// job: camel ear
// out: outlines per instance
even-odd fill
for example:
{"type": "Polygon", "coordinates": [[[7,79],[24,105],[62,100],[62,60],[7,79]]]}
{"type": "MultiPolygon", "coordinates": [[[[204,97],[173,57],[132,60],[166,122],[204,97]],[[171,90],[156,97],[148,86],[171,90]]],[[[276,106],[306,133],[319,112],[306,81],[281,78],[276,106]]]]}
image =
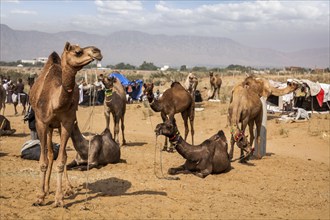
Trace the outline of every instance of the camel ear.
{"type": "Polygon", "coordinates": [[[65,51],[69,51],[71,47],[71,44],[68,42],[66,42],[64,49],[65,51]]]}

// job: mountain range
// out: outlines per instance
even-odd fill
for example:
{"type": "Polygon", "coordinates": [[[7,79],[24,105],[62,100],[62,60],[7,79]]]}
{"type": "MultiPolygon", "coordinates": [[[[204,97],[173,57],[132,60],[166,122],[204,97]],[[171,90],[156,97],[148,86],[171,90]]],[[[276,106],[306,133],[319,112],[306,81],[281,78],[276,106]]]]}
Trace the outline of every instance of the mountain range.
{"type": "Polygon", "coordinates": [[[67,41],[73,44],[78,44],[82,46],[95,46],[101,49],[103,56],[102,65],[115,64],[122,62],[137,66],[141,65],[144,61],[153,63],[157,66],[168,65],[172,67],[179,67],[184,64],[189,67],[198,66],[202,66],[211,67],[216,66],[220,67],[235,64],[258,67],[275,67],[296,66],[314,68],[316,67],[321,68],[329,67],[329,47],[321,48],[314,48],[292,52],[283,52],[271,49],[263,48],[256,48],[245,45],[227,38],[215,37],[183,36],[154,35],[136,31],[123,31],[115,32],[107,36],[92,34],[85,32],[70,31],[54,33],[48,33],[36,31],[29,31],[15,30],[4,24],[1,24],[1,48],[0,61],[15,61],[23,59],[33,59],[39,57],[47,57],[51,52],[55,51],[60,55],[64,46],[67,41]]]}

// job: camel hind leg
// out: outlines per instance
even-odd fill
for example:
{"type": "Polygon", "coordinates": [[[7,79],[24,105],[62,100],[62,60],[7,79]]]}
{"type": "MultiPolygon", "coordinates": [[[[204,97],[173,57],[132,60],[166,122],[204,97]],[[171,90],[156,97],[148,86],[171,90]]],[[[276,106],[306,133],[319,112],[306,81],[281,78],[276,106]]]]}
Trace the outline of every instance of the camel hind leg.
{"type": "Polygon", "coordinates": [[[46,195],[49,194],[49,185],[51,174],[53,164],[54,156],[53,158],[54,154],[52,144],[52,139],[53,129],[51,128],[49,128],[47,136],[47,149],[48,165],[46,173],[45,186],[45,191],[46,195]]]}
{"type": "Polygon", "coordinates": [[[36,124],[36,126],[38,134],[40,141],[40,156],[39,160],[40,172],[40,185],[39,191],[37,194],[37,200],[32,204],[35,206],[43,205],[46,193],[45,192],[45,183],[46,173],[48,166],[48,159],[46,156],[47,135],[47,126],[42,124],[41,122],[39,123],[37,119],[36,124]]]}
{"type": "Polygon", "coordinates": [[[124,121],[124,113],[121,118],[121,124],[122,138],[122,145],[126,145],[126,142],[124,132],[125,128],[124,121]]]}

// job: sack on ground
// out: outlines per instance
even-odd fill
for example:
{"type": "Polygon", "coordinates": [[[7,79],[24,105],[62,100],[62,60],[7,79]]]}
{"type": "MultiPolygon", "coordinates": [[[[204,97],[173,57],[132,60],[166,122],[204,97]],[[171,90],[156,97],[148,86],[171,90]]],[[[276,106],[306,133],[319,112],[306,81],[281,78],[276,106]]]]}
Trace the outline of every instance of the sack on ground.
{"type": "MultiPolygon", "coordinates": [[[[21,158],[29,160],[39,160],[40,156],[40,140],[29,140],[23,144],[21,151],[21,158]]],[[[60,144],[54,143],[53,144],[54,160],[56,160],[58,156],[58,152],[59,150],[60,144]]]]}

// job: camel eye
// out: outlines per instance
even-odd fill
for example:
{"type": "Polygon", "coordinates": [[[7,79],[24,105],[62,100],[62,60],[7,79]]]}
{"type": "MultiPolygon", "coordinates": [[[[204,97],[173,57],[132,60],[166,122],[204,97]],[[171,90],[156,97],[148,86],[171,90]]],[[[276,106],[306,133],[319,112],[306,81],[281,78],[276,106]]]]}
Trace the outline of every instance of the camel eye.
{"type": "Polygon", "coordinates": [[[82,55],[82,51],[80,49],[79,51],[75,51],[75,53],[77,56],[81,56],[82,55]]]}

